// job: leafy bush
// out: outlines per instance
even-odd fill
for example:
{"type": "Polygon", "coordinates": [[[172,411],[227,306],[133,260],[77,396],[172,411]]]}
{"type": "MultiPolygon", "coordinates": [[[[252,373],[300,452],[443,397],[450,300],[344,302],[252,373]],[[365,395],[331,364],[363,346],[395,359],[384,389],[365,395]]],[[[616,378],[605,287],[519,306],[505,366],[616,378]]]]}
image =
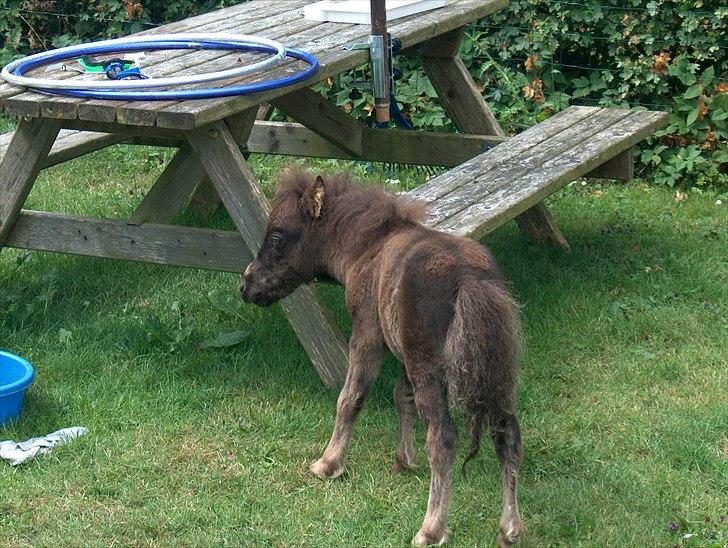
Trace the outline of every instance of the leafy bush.
{"type": "MultiPolygon", "coordinates": [[[[507,8],[470,27],[460,53],[505,129],[513,134],[572,104],[661,109],[671,113],[670,124],[639,150],[640,174],[658,184],[728,186],[728,8],[722,0],[603,0],[601,4],[588,0],[511,0],[507,8]]],[[[237,3],[233,0],[176,1],[112,0],[73,2],[66,0],[0,0],[0,27],[7,39],[0,53],[0,64],[36,49],[137,32],[145,28],[237,3]]],[[[417,129],[454,131],[431,87],[413,59],[401,58],[396,61],[404,75],[396,85],[398,103],[417,129]]],[[[320,84],[318,88],[352,114],[365,120],[371,116],[371,96],[364,90],[360,98],[350,97],[353,74],[345,74],[320,84]]]]}
{"type": "Polygon", "coordinates": [[[551,0],[511,0],[508,7],[472,29],[471,35],[464,45],[464,56],[476,77],[486,89],[486,97],[497,105],[510,129],[524,121],[528,124],[572,104],[587,104],[607,106],[639,106],[671,112],[670,124],[641,150],[642,174],[661,184],[701,185],[708,183],[727,186],[728,148],[728,7],[723,0],[623,0],[602,2],[551,0]],[[530,115],[524,115],[524,101],[530,115]]]}

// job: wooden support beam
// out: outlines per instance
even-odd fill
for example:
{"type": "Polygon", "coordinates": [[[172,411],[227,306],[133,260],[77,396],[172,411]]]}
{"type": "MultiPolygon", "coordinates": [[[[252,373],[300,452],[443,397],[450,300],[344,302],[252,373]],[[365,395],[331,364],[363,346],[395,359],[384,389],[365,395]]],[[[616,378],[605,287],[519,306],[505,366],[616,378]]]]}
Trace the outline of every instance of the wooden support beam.
{"type": "Polygon", "coordinates": [[[458,54],[460,45],[465,35],[466,27],[463,26],[452,30],[434,38],[402,51],[402,54],[410,56],[445,57],[454,57],[458,54]]]}
{"type": "MultiPolygon", "coordinates": [[[[436,56],[422,56],[422,65],[436,90],[446,112],[451,119],[460,130],[467,133],[488,133],[506,137],[505,133],[480,93],[460,57],[436,56]]],[[[516,217],[516,222],[523,233],[534,241],[554,243],[568,248],[566,241],[553,220],[544,204],[538,204],[531,213],[527,212],[516,217]]],[[[444,49],[452,51],[452,41],[444,49]]]]}
{"type": "Polygon", "coordinates": [[[610,179],[615,180],[628,181],[634,178],[634,156],[633,147],[612,158],[603,164],[599,166],[585,175],[586,178],[610,179]]]}
{"type": "Polygon", "coordinates": [[[46,161],[49,152],[60,129],[60,124],[56,120],[38,118],[31,121],[21,120],[5,153],[0,164],[0,248],[1,250],[16,221],[22,207],[39,173],[46,161]]]}
{"type": "Polygon", "coordinates": [[[539,202],[516,217],[519,228],[528,239],[535,243],[545,245],[553,245],[561,248],[567,252],[571,251],[569,244],[556,225],[554,220],[548,209],[543,202],[539,202]]]}
{"type": "Polygon", "coordinates": [[[331,103],[319,94],[308,88],[304,88],[273,100],[271,103],[287,115],[309,128],[319,135],[356,157],[362,156],[362,133],[366,126],[354,119],[342,110],[331,103]]]}
{"type": "Polygon", "coordinates": [[[425,57],[421,59],[422,66],[436,91],[445,111],[448,116],[463,133],[496,135],[505,137],[506,135],[482,96],[460,57],[425,57]]]}
{"type": "MultiPolygon", "coordinates": [[[[265,232],[269,207],[252,172],[246,162],[227,126],[222,122],[214,122],[202,127],[186,132],[187,139],[199,157],[210,179],[215,186],[227,210],[252,254],[256,253],[262,243],[265,232]]],[[[341,386],[345,377],[348,364],[345,342],[331,313],[323,303],[312,285],[303,285],[281,302],[293,328],[325,384],[330,387],[341,386]]]]}
{"type": "MultiPolygon", "coordinates": [[[[204,219],[212,217],[218,210],[222,202],[214,186],[206,176],[201,177],[192,197],[189,208],[195,215],[204,219]]],[[[272,109],[270,105],[264,104],[259,107],[254,118],[251,121],[251,111],[244,111],[233,116],[226,118],[225,122],[234,138],[238,144],[242,144],[248,137],[251,131],[251,125],[256,120],[262,120],[266,118],[272,109]]],[[[250,154],[246,154],[245,156],[246,160],[250,154]]]]}
{"type": "Polygon", "coordinates": [[[188,144],[184,144],[178,151],[133,213],[128,222],[133,225],[137,225],[149,222],[164,224],[170,223],[180,210],[200,179],[205,177],[205,172],[191,148],[188,144]]]}
{"type": "Polygon", "coordinates": [[[95,257],[231,272],[242,272],[249,263],[252,257],[241,236],[234,232],[147,223],[139,226],[121,221],[23,210],[7,240],[7,245],[17,248],[67,253],[95,257]]]}
{"type": "Polygon", "coordinates": [[[363,146],[361,156],[356,157],[321,137],[301,124],[289,122],[256,122],[247,143],[250,152],[325,158],[352,159],[419,165],[454,167],[504,140],[500,137],[487,135],[472,135],[369,128],[364,128],[362,135],[363,146]]]}

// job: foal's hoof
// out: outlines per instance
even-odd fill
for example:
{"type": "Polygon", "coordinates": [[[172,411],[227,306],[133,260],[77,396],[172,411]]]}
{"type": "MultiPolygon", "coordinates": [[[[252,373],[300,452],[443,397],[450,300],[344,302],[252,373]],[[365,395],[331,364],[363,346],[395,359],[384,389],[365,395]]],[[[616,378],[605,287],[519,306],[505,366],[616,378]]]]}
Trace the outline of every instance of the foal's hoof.
{"type": "Polygon", "coordinates": [[[520,520],[513,520],[500,523],[497,542],[500,548],[507,548],[519,544],[522,538],[524,529],[523,524],[520,520]]]}
{"type": "Polygon", "coordinates": [[[421,529],[413,539],[412,542],[412,546],[419,547],[436,546],[440,546],[446,543],[448,539],[448,531],[440,533],[426,532],[421,529]]]}
{"type": "Polygon", "coordinates": [[[395,461],[391,467],[389,471],[393,474],[397,474],[402,473],[408,471],[416,470],[419,466],[413,462],[404,462],[398,458],[396,458],[395,461]]]}
{"type": "Polygon", "coordinates": [[[322,458],[310,465],[309,469],[312,474],[323,479],[334,479],[340,476],[345,471],[345,465],[325,460],[322,458]]]}

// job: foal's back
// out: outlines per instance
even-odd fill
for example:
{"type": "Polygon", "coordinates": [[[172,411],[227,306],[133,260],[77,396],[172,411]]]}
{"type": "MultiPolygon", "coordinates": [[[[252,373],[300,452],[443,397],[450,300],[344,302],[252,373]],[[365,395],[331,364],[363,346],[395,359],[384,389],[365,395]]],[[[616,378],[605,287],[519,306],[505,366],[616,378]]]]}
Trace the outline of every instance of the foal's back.
{"type": "Polygon", "coordinates": [[[414,224],[390,237],[382,251],[378,290],[379,310],[380,319],[387,343],[403,362],[406,356],[432,356],[441,352],[454,319],[458,297],[462,291],[488,291],[494,289],[505,291],[505,286],[495,261],[485,247],[472,240],[436,231],[414,224]]]}

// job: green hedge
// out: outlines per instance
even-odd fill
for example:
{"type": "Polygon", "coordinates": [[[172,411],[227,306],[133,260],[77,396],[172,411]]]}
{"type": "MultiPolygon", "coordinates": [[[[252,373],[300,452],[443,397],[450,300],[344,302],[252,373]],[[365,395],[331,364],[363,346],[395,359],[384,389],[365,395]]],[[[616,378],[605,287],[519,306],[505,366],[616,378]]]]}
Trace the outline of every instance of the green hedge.
{"type": "MultiPolygon", "coordinates": [[[[687,186],[708,184],[728,189],[728,7],[723,0],[625,0],[600,2],[548,0],[511,0],[508,7],[490,18],[471,26],[462,48],[462,56],[505,128],[511,133],[523,129],[572,104],[643,107],[671,111],[671,124],[640,150],[640,174],[658,184],[687,186]]],[[[37,49],[125,34],[236,3],[232,0],[179,1],[111,0],[77,2],[49,0],[0,0],[0,29],[7,38],[0,54],[0,63],[37,49]]],[[[427,79],[417,70],[416,59],[398,59],[405,75],[397,84],[397,99],[416,127],[446,131],[452,129],[427,79]]],[[[366,119],[371,111],[369,94],[357,100],[349,99],[351,73],[323,82],[318,88],[355,115],[366,119]]]]}

